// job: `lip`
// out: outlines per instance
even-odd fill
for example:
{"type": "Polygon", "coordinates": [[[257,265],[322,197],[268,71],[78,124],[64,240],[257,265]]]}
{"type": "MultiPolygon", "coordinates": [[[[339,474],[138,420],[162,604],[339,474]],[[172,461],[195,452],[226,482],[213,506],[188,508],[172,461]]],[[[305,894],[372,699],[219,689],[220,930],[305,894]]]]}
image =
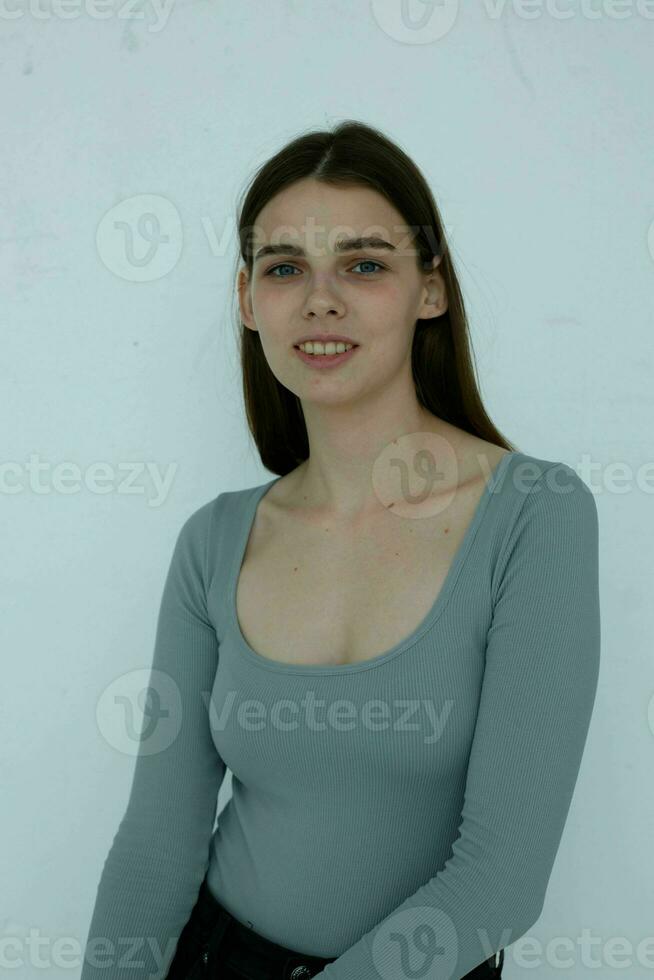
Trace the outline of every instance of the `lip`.
{"type": "Polygon", "coordinates": [[[339,354],[327,355],[310,355],[305,353],[297,346],[293,347],[296,354],[305,364],[316,370],[323,370],[343,364],[352,357],[359,348],[359,345],[354,345],[349,350],[339,354]]]}

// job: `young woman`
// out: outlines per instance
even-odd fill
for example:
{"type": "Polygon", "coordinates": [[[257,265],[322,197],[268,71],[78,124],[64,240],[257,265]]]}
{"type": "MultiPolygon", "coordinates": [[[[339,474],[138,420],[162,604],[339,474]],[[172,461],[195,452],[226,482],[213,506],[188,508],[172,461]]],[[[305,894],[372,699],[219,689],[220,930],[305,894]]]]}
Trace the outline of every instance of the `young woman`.
{"type": "Polygon", "coordinates": [[[539,917],[574,790],[593,706],[599,669],[598,528],[594,497],[569,465],[521,453],[501,436],[484,410],[475,380],[463,301],[435,201],[418,168],[401,149],[376,129],[350,120],[329,131],[298,136],[256,174],[240,211],[238,298],[246,416],[264,466],[278,476],[260,486],[222,493],[192,513],[179,531],[161,601],[153,659],[148,734],[140,746],[129,803],[103,868],[81,980],[142,980],[146,977],[362,980],[486,978],[501,976],[503,948],[525,934],[539,917]],[[215,823],[217,794],[227,767],[233,772],[232,796],[215,823]],[[97,936],[113,940],[112,955],[92,955],[97,936]]]}

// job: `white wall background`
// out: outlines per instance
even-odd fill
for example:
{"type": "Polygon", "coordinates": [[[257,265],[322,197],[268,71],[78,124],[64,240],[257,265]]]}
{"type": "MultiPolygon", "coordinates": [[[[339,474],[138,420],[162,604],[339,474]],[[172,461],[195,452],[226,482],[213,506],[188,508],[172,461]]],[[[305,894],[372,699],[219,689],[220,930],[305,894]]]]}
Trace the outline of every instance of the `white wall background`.
{"type": "MultiPolygon", "coordinates": [[[[596,492],[601,534],[602,664],[596,707],[577,789],[542,916],[521,953],[521,941],[506,950],[504,977],[559,977],[562,969],[546,942],[562,937],[566,976],[607,980],[625,963],[630,980],[651,977],[654,961],[652,820],[654,720],[651,634],[654,213],[651,93],[654,2],[621,0],[452,3],[249,0],[247,4],[178,1],[157,10],[152,0],[112,0],[94,9],[90,0],[5,0],[0,17],[1,338],[2,542],[2,775],[4,794],[1,860],[0,935],[50,937],[41,954],[47,961],[57,936],[85,942],[101,868],[126,804],[134,760],[110,747],[98,728],[95,706],[114,677],[150,663],[158,601],[176,533],[190,512],[220,492],[270,480],[246,431],[233,324],[236,198],[255,168],[298,132],[354,117],[379,127],[406,148],[426,174],[450,232],[468,305],[484,403],[500,429],[526,453],[570,463],[596,492]],[[160,232],[134,222],[144,195],[159,195],[160,232]],[[85,485],[98,461],[106,466],[104,495],[85,485]],[[131,223],[132,263],[112,221],[131,223]],[[152,472],[172,482],[158,489],[152,472]],[[131,493],[123,483],[132,465],[131,493]]],[[[80,955],[68,952],[69,967],[38,968],[26,945],[20,978],[79,976],[80,955]]]]}

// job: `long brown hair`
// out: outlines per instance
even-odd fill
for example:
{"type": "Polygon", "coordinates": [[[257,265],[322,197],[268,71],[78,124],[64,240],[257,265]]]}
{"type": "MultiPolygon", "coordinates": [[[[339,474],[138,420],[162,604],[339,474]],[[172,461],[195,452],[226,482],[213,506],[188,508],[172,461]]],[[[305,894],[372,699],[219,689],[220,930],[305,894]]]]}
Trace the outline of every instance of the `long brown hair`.
{"type": "MultiPolygon", "coordinates": [[[[423,174],[409,156],[379,130],[355,120],[345,120],[330,131],[313,131],[293,139],[260,167],[244,192],[237,219],[240,257],[252,278],[253,268],[253,229],[260,210],[279,192],[300,179],[311,178],[331,186],[358,185],[374,189],[390,201],[409,226],[418,253],[417,260],[423,270],[431,269],[434,256],[443,255],[439,266],[447,288],[448,310],[437,318],[417,320],[412,347],[412,372],[418,402],[435,416],[470,433],[503,448],[513,451],[517,449],[501,434],[487,415],[477,386],[465,307],[437,206],[423,174]]],[[[236,315],[240,330],[240,348],[244,402],[248,424],[264,467],[280,476],[289,472],[309,457],[308,437],[300,399],[277,380],[265,357],[258,333],[242,324],[239,307],[236,315]]]]}

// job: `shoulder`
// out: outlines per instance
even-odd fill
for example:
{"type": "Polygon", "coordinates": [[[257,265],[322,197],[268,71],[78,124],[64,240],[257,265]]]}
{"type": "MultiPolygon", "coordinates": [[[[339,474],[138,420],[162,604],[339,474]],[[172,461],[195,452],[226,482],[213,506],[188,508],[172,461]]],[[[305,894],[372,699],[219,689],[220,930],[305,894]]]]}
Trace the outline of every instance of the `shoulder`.
{"type": "Polygon", "coordinates": [[[178,531],[178,539],[196,546],[204,543],[216,513],[221,508],[221,499],[225,494],[220,494],[192,510],[183,520],[178,531]]]}
{"type": "Polygon", "coordinates": [[[511,482],[506,494],[511,502],[510,519],[507,524],[500,567],[506,569],[507,563],[530,570],[529,575],[537,579],[547,568],[563,582],[583,565],[595,574],[598,562],[598,516],[594,495],[589,487],[579,476],[573,467],[562,461],[551,461],[520,453],[511,458],[506,476],[511,482]]]}
{"type": "Polygon", "coordinates": [[[205,541],[207,533],[211,533],[213,525],[220,519],[224,517],[234,517],[239,510],[243,508],[252,495],[261,490],[267,484],[262,484],[237,490],[224,491],[192,510],[182,522],[179,532],[180,536],[197,541],[205,541]]]}
{"type": "Polygon", "coordinates": [[[584,514],[591,520],[597,520],[597,510],[593,492],[572,466],[562,461],[546,459],[517,450],[510,451],[489,442],[467,434],[460,444],[461,471],[465,481],[491,483],[492,494],[501,494],[505,500],[509,525],[521,515],[543,520],[568,519],[584,514]]]}
{"type": "Polygon", "coordinates": [[[562,461],[554,461],[540,458],[523,453],[516,453],[509,461],[507,476],[517,497],[520,512],[540,514],[549,518],[565,520],[585,514],[597,518],[597,509],[593,492],[572,466],[562,461]]]}
{"type": "Polygon", "coordinates": [[[238,490],[224,491],[194,509],[183,521],[178,531],[177,545],[185,551],[203,555],[205,559],[209,553],[216,555],[221,552],[224,544],[230,545],[240,528],[252,500],[261,494],[269,484],[269,480],[264,483],[238,490]]]}

